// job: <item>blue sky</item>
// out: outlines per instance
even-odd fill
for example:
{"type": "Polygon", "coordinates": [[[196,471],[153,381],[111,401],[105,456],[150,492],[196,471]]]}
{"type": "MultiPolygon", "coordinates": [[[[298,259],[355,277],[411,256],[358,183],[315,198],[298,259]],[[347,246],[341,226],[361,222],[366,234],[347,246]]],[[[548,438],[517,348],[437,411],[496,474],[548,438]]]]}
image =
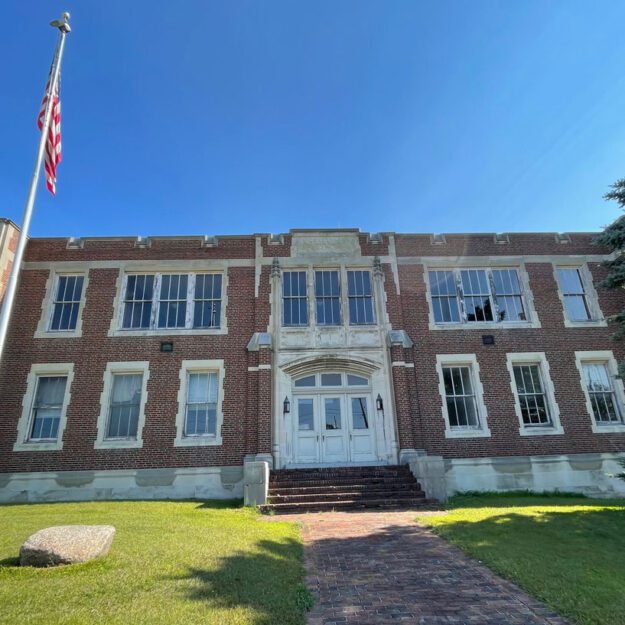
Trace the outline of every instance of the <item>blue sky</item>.
{"type": "Polygon", "coordinates": [[[55,32],[46,24],[65,10],[71,11],[73,31],[67,43],[62,86],[64,160],[59,167],[57,197],[52,199],[41,182],[31,232],[35,236],[195,234],[283,232],[291,228],[338,227],[415,232],[596,230],[620,215],[617,207],[601,199],[609,184],[625,175],[625,3],[618,0],[464,1],[271,0],[99,1],[14,0],[4,5],[2,42],[3,84],[0,106],[4,138],[0,156],[1,214],[21,223],[23,204],[36,152],[36,119],[55,40],[55,32]]]}

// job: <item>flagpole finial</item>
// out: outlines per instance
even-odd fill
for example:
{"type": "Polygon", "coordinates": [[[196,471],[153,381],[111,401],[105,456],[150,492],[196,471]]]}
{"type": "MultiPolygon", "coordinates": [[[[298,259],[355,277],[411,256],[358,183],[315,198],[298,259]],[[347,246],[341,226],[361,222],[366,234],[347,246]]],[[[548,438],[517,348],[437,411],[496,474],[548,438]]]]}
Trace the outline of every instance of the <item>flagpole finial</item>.
{"type": "Polygon", "coordinates": [[[54,20],[49,24],[52,26],[59,29],[62,33],[66,34],[71,32],[71,28],[69,24],[69,20],[70,16],[69,12],[63,12],[61,20],[54,20]]]}

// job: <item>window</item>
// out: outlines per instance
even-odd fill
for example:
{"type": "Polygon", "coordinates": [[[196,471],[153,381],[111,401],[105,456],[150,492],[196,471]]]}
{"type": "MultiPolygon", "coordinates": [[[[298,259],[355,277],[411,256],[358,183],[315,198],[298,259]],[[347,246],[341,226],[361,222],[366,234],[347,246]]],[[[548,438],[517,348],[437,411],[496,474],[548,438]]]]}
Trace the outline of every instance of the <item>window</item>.
{"type": "Polygon", "coordinates": [[[467,366],[460,366],[456,367],[443,367],[443,375],[450,428],[479,428],[479,420],[476,401],[471,375],[471,369],[467,366]]]}
{"type": "Polygon", "coordinates": [[[97,436],[94,447],[98,449],[129,448],[139,448],[143,446],[142,434],[145,421],[145,408],[147,400],[147,385],[149,374],[149,361],[131,361],[127,362],[108,362],[104,373],[103,388],[100,398],[100,413],[98,417],[97,436]]]}
{"type": "Polygon", "coordinates": [[[178,413],[176,417],[177,434],[174,444],[180,446],[220,445],[222,443],[221,430],[223,419],[222,407],[223,399],[223,383],[224,377],[223,360],[183,360],[180,375],[180,388],[178,396],[178,413]]]}
{"type": "Polygon", "coordinates": [[[432,297],[432,303],[435,321],[438,323],[460,323],[460,315],[457,288],[453,271],[429,271],[429,278],[432,297]]]}
{"type": "Polygon", "coordinates": [[[438,324],[451,323],[501,322],[525,322],[528,317],[525,306],[522,286],[517,269],[464,269],[460,270],[433,270],[428,272],[434,321],[438,324]]]}
{"type": "Polygon", "coordinates": [[[582,366],[586,388],[592,408],[593,415],[597,425],[608,425],[621,424],[622,420],[621,411],[617,401],[613,384],[609,370],[606,362],[585,362],[582,366]]]}
{"type": "Polygon", "coordinates": [[[327,271],[315,271],[315,278],[316,314],[317,325],[341,325],[339,271],[329,270],[327,271]]]}
{"type": "Polygon", "coordinates": [[[38,376],[35,397],[32,408],[31,425],[29,437],[29,441],[53,441],[57,439],[63,406],[67,380],[67,376],[38,376]]]}
{"type": "Polygon", "coordinates": [[[590,321],[592,318],[581,274],[579,268],[557,268],[557,277],[567,317],[569,321],[590,321]]]}
{"type": "Polygon", "coordinates": [[[52,315],[49,329],[52,331],[72,331],[76,329],[83,287],[84,279],[84,275],[60,275],[58,278],[53,303],[52,315]]]}
{"type": "Polygon", "coordinates": [[[162,276],[160,290],[160,295],[158,313],[158,328],[184,328],[186,325],[186,317],[188,293],[188,275],[171,275],[167,274],[162,276]]]}
{"type": "Polygon", "coordinates": [[[479,367],[475,354],[452,354],[450,355],[437,355],[436,364],[439,380],[439,391],[442,402],[442,411],[445,423],[445,437],[450,438],[461,438],[484,437],[491,436],[487,424],[486,408],[483,398],[483,390],[479,378],[479,367]]]}
{"type": "Polygon", "coordinates": [[[219,274],[196,274],[195,279],[194,306],[194,311],[193,328],[220,328],[221,309],[222,276],[219,274]]]}
{"type": "Polygon", "coordinates": [[[285,271],[282,278],[283,298],[283,324],[286,326],[304,326],[308,325],[307,271],[285,271]]]}
{"type": "Polygon", "coordinates": [[[136,439],[137,435],[142,393],[142,374],[114,374],[108,420],[107,439],[136,439]]]}
{"type": "Polygon", "coordinates": [[[551,426],[551,421],[539,364],[529,364],[523,364],[513,365],[514,378],[518,396],[524,426],[551,426]]]}
{"type": "Polygon", "coordinates": [[[362,270],[356,271],[347,271],[348,293],[348,303],[350,324],[355,325],[374,324],[373,300],[371,280],[371,275],[369,271],[362,270]]]}
{"type": "Polygon", "coordinates": [[[22,404],[22,413],[18,422],[17,437],[13,451],[37,451],[60,450],[63,446],[62,440],[67,420],[67,409],[70,402],[70,391],[73,378],[73,363],[67,363],[32,364],[27,380],[26,390],[22,404]]]}
{"type": "Polygon", "coordinates": [[[352,374],[345,374],[338,372],[324,373],[308,375],[295,379],[294,384],[295,388],[330,387],[352,386],[365,387],[370,385],[370,380],[368,378],[352,374]]]}
{"type": "Polygon", "coordinates": [[[213,372],[188,373],[188,387],[184,436],[214,436],[216,432],[216,415],[218,374],[213,372]]]}
{"type": "Polygon", "coordinates": [[[160,274],[148,275],[140,274],[127,276],[125,285],[121,326],[123,330],[151,330],[219,329],[221,325],[222,291],[222,274],[160,274]]]}
{"type": "Polygon", "coordinates": [[[560,421],[559,408],[556,400],[554,387],[550,375],[549,365],[545,352],[534,352],[528,353],[514,352],[507,354],[507,366],[510,376],[510,382],[515,402],[515,412],[519,421],[519,432],[521,436],[564,434],[560,421]]]}
{"type": "Polygon", "coordinates": [[[146,329],[150,327],[151,323],[151,316],[153,300],[154,275],[129,275],[127,279],[124,299],[123,328],[130,329],[146,329]]]}

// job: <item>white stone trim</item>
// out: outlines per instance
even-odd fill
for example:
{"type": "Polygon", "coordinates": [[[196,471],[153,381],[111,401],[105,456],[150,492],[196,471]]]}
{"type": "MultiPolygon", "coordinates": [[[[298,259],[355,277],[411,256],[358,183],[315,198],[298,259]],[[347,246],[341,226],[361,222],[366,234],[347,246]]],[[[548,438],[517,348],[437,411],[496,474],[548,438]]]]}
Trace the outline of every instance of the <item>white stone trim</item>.
{"type": "Polygon", "coordinates": [[[452,265],[445,263],[432,263],[428,262],[423,264],[423,276],[426,286],[426,300],[428,304],[428,326],[430,330],[485,330],[510,329],[537,329],[542,327],[541,323],[534,305],[534,298],[530,287],[529,276],[524,262],[520,260],[517,264],[488,262],[483,258],[477,257],[474,259],[464,258],[452,265]],[[434,318],[429,272],[438,270],[447,271],[461,270],[462,269],[480,269],[488,271],[494,269],[516,269],[522,289],[522,299],[528,319],[524,321],[453,322],[437,323],[434,318]]]}
{"type": "Polygon", "coordinates": [[[487,418],[487,409],[484,400],[484,392],[479,373],[480,369],[476,354],[437,354],[436,359],[436,367],[439,383],[439,392],[441,399],[442,414],[445,424],[445,438],[469,438],[490,437],[491,433],[488,427],[487,418]],[[464,366],[470,367],[475,396],[480,428],[451,428],[448,414],[443,374],[443,366],[464,366]]]}
{"type": "MultiPolygon", "coordinates": [[[[205,335],[228,335],[228,298],[229,276],[227,269],[221,268],[211,261],[209,268],[205,261],[201,267],[194,263],[188,263],[182,266],[177,263],[164,261],[158,261],[151,266],[144,263],[137,265],[133,263],[127,263],[120,267],[116,282],[116,292],[113,304],[113,312],[107,336],[121,337],[126,336],[182,336],[205,335]],[[220,327],[207,329],[179,328],[122,329],[123,309],[123,296],[128,275],[135,275],[142,274],[159,276],[164,273],[189,274],[222,274],[221,312],[220,327]]],[[[153,295],[152,312],[153,316],[157,314],[158,302],[160,294],[160,281],[155,279],[153,295]]]]}
{"type": "Polygon", "coordinates": [[[34,338],[73,338],[82,336],[82,332],[83,312],[86,301],[86,293],[89,282],[89,271],[80,265],[75,265],[76,269],[72,271],[70,267],[65,267],[61,270],[55,262],[50,269],[45,288],[45,294],[41,304],[42,312],[41,316],[34,334],[34,338]],[[61,276],[83,276],[83,284],[75,330],[51,330],[50,327],[54,310],[54,302],[55,294],[58,288],[58,281],[61,276]]]}
{"type": "Polygon", "coordinates": [[[510,384],[515,403],[515,410],[519,423],[519,432],[521,436],[552,435],[560,435],[565,433],[560,421],[560,412],[555,396],[555,389],[550,374],[549,363],[544,352],[513,352],[506,354],[507,366],[510,377],[510,384]],[[551,422],[550,426],[527,426],[523,421],[518,391],[513,369],[514,364],[536,364],[539,368],[551,422]]]}
{"type": "Polygon", "coordinates": [[[222,444],[223,407],[224,393],[225,368],[223,359],[211,359],[209,360],[183,360],[179,373],[180,384],[178,394],[178,408],[176,418],[176,437],[174,441],[174,446],[179,447],[214,446],[222,444]],[[218,384],[218,393],[216,413],[216,435],[184,437],[184,423],[186,414],[187,382],[189,372],[217,372],[219,377],[218,384]]]}
{"type": "Polygon", "coordinates": [[[27,388],[22,403],[22,413],[17,426],[17,438],[12,451],[46,451],[59,450],[63,448],[63,436],[67,421],[67,411],[71,398],[71,387],[74,375],[74,363],[36,363],[31,365],[27,380],[27,388]],[[31,426],[32,409],[39,376],[56,376],[66,376],[67,378],[57,437],[56,441],[28,441],[31,426]]]}
{"type": "Polygon", "coordinates": [[[97,436],[93,448],[100,449],[117,449],[140,448],[144,445],[142,435],[145,422],[145,407],[148,395],[147,388],[150,373],[148,361],[128,361],[124,362],[108,362],[103,377],[103,388],[100,398],[100,411],[97,422],[97,436]],[[133,439],[107,439],[106,435],[113,379],[114,374],[138,374],[142,374],[142,382],[140,408],[137,431],[137,437],[133,439]]]}
{"type": "Polygon", "coordinates": [[[607,323],[600,308],[598,295],[594,286],[592,274],[588,266],[587,262],[566,262],[566,260],[560,260],[552,263],[553,273],[557,288],[558,296],[561,302],[564,321],[564,327],[571,328],[606,327],[607,323]],[[586,301],[590,311],[591,319],[586,321],[573,321],[568,318],[565,303],[565,298],[559,280],[557,269],[575,269],[579,270],[586,301]]]}
{"type": "Polygon", "coordinates": [[[625,423],[617,425],[598,425],[595,418],[589,393],[586,387],[582,365],[585,363],[599,362],[607,365],[609,373],[613,376],[613,382],[616,400],[621,416],[625,415],[625,391],[623,382],[618,376],[618,365],[612,351],[606,350],[600,351],[575,351],[576,363],[580,377],[580,382],[585,398],[587,411],[591,419],[591,423],[592,431],[597,434],[625,432],[625,423]]]}

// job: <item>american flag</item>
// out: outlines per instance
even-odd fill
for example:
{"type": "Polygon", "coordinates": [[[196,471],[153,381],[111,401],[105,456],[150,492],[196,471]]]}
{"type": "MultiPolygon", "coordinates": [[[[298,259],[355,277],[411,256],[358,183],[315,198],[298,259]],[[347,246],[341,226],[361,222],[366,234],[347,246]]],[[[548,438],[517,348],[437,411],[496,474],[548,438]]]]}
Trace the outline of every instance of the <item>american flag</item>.
{"type": "MultiPolygon", "coordinates": [[[[56,169],[61,160],[61,115],[60,92],[60,73],[59,75],[52,99],[52,103],[51,114],[47,137],[45,153],[45,163],[44,167],[46,175],[46,182],[48,190],[54,195],[56,191],[56,169]]],[[[39,130],[43,130],[43,126],[46,108],[50,94],[51,88],[52,74],[49,75],[37,122],[39,130]]]]}

